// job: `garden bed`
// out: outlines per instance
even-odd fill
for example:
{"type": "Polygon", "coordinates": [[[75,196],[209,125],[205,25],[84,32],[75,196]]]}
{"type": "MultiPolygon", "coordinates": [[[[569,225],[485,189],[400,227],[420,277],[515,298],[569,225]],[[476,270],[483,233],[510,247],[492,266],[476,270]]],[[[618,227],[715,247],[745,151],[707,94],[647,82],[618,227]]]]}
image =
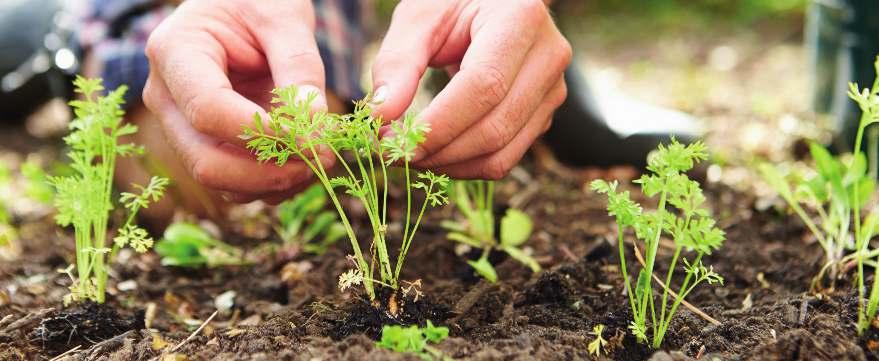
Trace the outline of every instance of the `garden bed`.
{"type": "MultiPolygon", "coordinates": [[[[586,345],[594,339],[593,327],[603,323],[611,360],[686,360],[690,359],[841,360],[877,359],[875,342],[856,337],[856,296],[850,291],[851,273],[818,298],[808,288],[823,262],[822,250],[799,222],[772,209],[757,210],[755,198],[715,183],[705,184],[708,201],[727,237],[726,245],[706,259],[725,280],[724,286],[700,286],[686,299],[720,322],[717,326],[683,308],[672,324],[661,354],[638,343],[626,330],[631,316],[618,266],[614,221],[606,215],[604,198],[587,191],[587,174],[616,178],[621,172],[594,171],[585,173],[559,167],[538,153],[498,185],[498,205],[513,202],[533,217],[535,231],[528,243],[544,270],[536,275],[515,261],[496,255],[499,282],[492,284],[473,275],[472,269],[455,254],[455,244],[446,240],[438,221],[451,215],[451,206],[428,216],[401,278],[413,282],[420,279],[422,296],[411,311],[450,329],[450,338],[435,346],[454,359],[493,360],[564,360],[591,359],[586,345]]],[[[60,306],[70,280],[55,270],[65,268],[73,258],[72,235],[59,232],[50,217],[22,222],[23,253],[17,261],[0,263],[0,360],[46,360],[73,349],[64,359],[150,360],[177,354],[189,360],[314,360],[414,359],[375,346],[376,323],[364,316],[362,298],[337,290],[338,275],[351,268],[344,256],[350,252],[348,242],[339,242],[321,257],[300,254],[289,260],[268,259],[255,265],[198,270],[162,267],[156,254],[120,253],[108,289],[110,310],[118,312],[117,322],[85,322],[64,337],[47,340],[45,328],[71,317],[60,306]],[[202,329],[194,333],[220,306],[222,310],[202,329]],[[145,313],[147,330],[138,322],[145,313]]],[[[225,240],[249,250],[261,242],[231,237],[225,240]]],[[[86,313],[112,319],[112,311],[86,313]]],[[[664,275],[666,263],[658,262],[656,273],[664,275]]],[[[359,230],[369,226],[361,219],[354,222],[359,230]]],[[[3,129],[4,138],[22,131],[3,129]]],[[[659,258],[669,256],[661,249],[659,258]]]]}

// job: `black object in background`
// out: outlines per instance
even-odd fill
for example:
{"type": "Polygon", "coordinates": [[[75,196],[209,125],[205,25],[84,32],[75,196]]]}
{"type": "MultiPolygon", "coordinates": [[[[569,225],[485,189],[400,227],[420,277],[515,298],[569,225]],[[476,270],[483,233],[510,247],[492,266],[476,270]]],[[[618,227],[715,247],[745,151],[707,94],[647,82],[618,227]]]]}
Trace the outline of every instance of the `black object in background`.
{"type": "Polygon", "coordinates": [[[72,15],[63,8],[61,0],[2,0],[0,4],[0,121],[16,121],[22,119],[42,104],[55,97],[69,98],[72,90],[70,86],[71,74],[75,73],[78,63],[74,50],[69,47],[71,30],[75,21],[72,15]]]}

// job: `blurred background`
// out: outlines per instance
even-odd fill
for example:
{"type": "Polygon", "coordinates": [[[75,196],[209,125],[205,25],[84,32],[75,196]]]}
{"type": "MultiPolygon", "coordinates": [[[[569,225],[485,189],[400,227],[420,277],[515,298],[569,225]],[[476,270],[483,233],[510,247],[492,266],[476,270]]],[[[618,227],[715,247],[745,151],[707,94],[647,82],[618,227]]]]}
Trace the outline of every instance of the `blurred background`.
{"type": "MultiPolygon", "coordinates": [[[[797,141],[804,138],[835,141],[832,130],[846,128],[844,119],[857,116],[851,109],[842,109],[833,102],[846,104],[844,83],[859,78],[872,80],[872,53],[864,50],[859,57],[838,46],[859,16],[851,9],[875,7],[862,0],[600,0],[557,0],[552,6],[558,23],[576,51],[575,65],[584,76],[594,97],[613,105],[618,99],[659,108],[680,111],[703,125],[719,164],[746,164],[753,155],[776,160],[796,155],[797,141]],[[857,70],[857,61],[868,64],[865,71],[857,70]]],[[[69,44],[72,33],[78,30],[76,20],[63,10],[61,0],[5,0],[0,5],[0,116],[22,133],[6,129],[0,139],[0,150],[9,158],[22,158],[40,142],[57,143],[70,114],[62,99],[69,94],[69,77],[82,67],[69,44]],[[24,4],[39,14],[24,17],[9,10],[24,4]]],[[[373,29],[385,28],[396,1],[376,0],[371,2],[373,29]]],[[[365,58],[375,51],[381,32],[375,32],[365,58]]],[[[605,112],[624,111],[630,108],[618,105],[605,112]]],[[[637,119],[638,123],[650,123],[651,119],[637,119]]],[[[422,104],[430,98],[420,97],[422,104]]]]}

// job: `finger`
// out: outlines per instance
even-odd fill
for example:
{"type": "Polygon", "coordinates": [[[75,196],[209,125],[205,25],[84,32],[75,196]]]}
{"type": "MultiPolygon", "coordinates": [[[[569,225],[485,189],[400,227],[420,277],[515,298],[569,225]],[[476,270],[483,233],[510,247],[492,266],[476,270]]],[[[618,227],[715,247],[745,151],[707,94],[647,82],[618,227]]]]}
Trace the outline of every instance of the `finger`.
{"type": "Polygon", "coordinates": [[[147,46],[147,55],[150,60],[151,67],[161,79],[185,120],[194,128],[200,132],[222,140],[238,144],[244,144],[238,137],[241,133],[242,125],[251,121],[255,112],[265,113],[260,106],[244,97],[234,90],[228,78],[225,54],[222,46],[213,36],[204,31],[195,30],[187,33],[169,35],[163,32],[151,36],[147,46]],[[168,46],[169,41],[163,38],[168,36],[189,37],[187,42],[178,41],[174,43],[198,44],[198,46],[168,46]]]}
{"type": "Polygon", "coordinates": [[[561,75],[571,58],[570,49],[560,37],[557,41],[542,41],[537,43],[528,55],[528,59],[516,79],[510,92],[500,105],[492,110],[486,117],[470,127],[447,146],[418,163],[419,167],[434,168],[493,153],[505,147],[533,116],[539,104],[544,101],[544,95],[562,82],[561,75]]]}
{"type": "MultiPolygon", "coordinates": [[[[313,172],[301,161],[291,159],[285,166],[279,167],[272,163],[260,163],[245,149],[232,144],[200,133],[190,126],[176,106],[164,85],[157,77],[151,76],[148,82],[148,95],[145,100],[152,110],[158,114],[168,143],[176,152],[195,181],[211,189],[236,193],[255,194],[264,194],[289,191],[311,181],[313,172]]],[[[324,153],[319,155],[321,164],[329,168],[335,160],[332,154],[324,153]]]]}
{"type": "Polygon", "coordinates": [[[239,193],[229,193],[227,192],[223,194],[223,198],[228,201],[236,203],[249,203],[257,200],[261,200],[271,205],[275,205],[293,197],[297,194],[301,192],[313,183],[305,182],[289,190],[280,192],[274,192],[257,194],[239,193]]]}
{"type": "Polygon", "coordinates": [[[566,85],[562,81],[545,99],[532,118],[522,130],[506,147],[496,153],[482,156],[456,164],[435,169],[437,172],[446,174],[453,178],[464,179],[499,179],[505,176],[521,159],[524,154],[535,140],[549,128],[553,111],[563,102],[567,94],[566,85]]]}
{"type": "Polygon", "coordinates": [[[420,115],[420,120],[428,123],[432,129],[427,139],[416,153],[415,160],[419,160],[430,154],[434,154],[460,136],[464,131],[483,118],[505,99],[534,43],[537,31],[542,31],[544,23],[550,21],[543,8],[538,13],[519,7],[507,14],[487,14],[483,17],[489,19],[482,23],[476,18],[471,29],[478,29],[461,62],[459,71],[420,115]],[[512,22],[519,26],[509,26],[512,22]]]}
{"type": "Polygon", "coordinates": [[[310,93],[317,93],[312,106],[316,110],[325,110],[327,106],[325,95],[325,70],[315,38],[314,29],[314,11],[310,1],[300,1],[297,10],[282,9],[283,14],[274,14],[261,18],[259,23],[250,24],[255,30],[254,35],[264,51],[270,68],[275,87],[283,87],[294,85],[299,88],[299,100],[307,99],[310,93]],[[290,21],[294,16],[298,21],[290,21]]]}
{"type": "Polygon", "coordinates": [[[449,5],[447,1],[439,1],[434,5],[425,5],[425,2],[416,1],[400,2],[395,9],[387,32],[382,41],[372,67],[373,89],[373,110],[385,119],[398,119],[410,105],[417,90],[418,85],[433,55],[437,52],[452,29],[450,19],[456,7],[449,5]]]}

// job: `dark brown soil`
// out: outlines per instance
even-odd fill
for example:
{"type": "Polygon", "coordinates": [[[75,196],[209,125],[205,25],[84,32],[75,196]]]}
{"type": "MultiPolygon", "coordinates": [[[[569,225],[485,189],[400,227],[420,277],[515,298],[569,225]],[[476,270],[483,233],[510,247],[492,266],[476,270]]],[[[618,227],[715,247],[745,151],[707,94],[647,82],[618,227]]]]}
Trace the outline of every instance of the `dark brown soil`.
{"type": "MultiPolygon", "coordinates": [[[[72,239],[64,232],[56,232],[50,219],[18,220],[22,229],[24,253],[17,261],[0,263],[0,360],[47,360],[80,344],[82,348],[65,356],[69,360],[148,360],[167,355],[216,310],[214,298],[226,291],[235,291],[234,306],[216,317],[207,327],[173,351],[192,360],[397,360],[417,358],[376,348],[374,341],[382,324],[432,322],[450,327],[452,337],[436,346],[451,358],[478,360],[585,360],[593,326],[604,324],[610,360],[765,360],[877,360],[873,345],[855,336],[856,302],[850,290],[850,273],[837,282],[836,292],[809,294],[809,283],[822,264],[822,252],[798,221],[772,210],[757,212],[754,198],[716,185],[707,185],[710,202],[729,238],[722,249],[704,260],[726,279],[724,286],[699,286],[688,299],[722,324],[715,326],[683,308],[673,322],[662,351],[656,351],[636,342],[626,329],[631,317],[619,270],[613,222],[605,213],[603,199],[584,190],[588,180],[533,160],[497,187],[501,205],[513,198],[535,219],[535,232],[528,244],[545,270],[536,275],[509,258],[496,264],[500,281],[493,284],[476,278],[437,225],[440,220],[451,215],[449,208],[431,214],[407,261],[404,280],[421,280],[423,296],[417,302],[409,295],[401,303],[404,317],[391,319],[358,296],[338,292],[337,277],[350,266],[345,259],[350,247],[342,242],[321,257],[300,255],[291,262],[267,260],[248,267],[196,270],[161,267],[155,254],[121,254],[110,280],[108,308],[88,304],[65,317],[59,306],[70,280],[55,271],[72,261],[72,239]],[[138,310],[154,309],[146,329],[116,312],[143,320],[138,310]],[[70,320],[93,322],[71,331],[70,320]],[[289,275],[290,264],[309,271],[289,275]]],[[[257,248],[259,241],[233,241],[246,248],[257,248]]]]}
{"type": "Polygon", "coordinates": [[[112,307],[105,304],[99,304],[92,302],[86,302],[67,308],[58,310],[48,315],[40,321],[39,325],[29,334],[28,340],[33,344],[38,344],[49,353],[61,353],[76,346],[87,347],[132,330],[140,330],[144,328],[144,311],[138,311],[128,318],[124,318],[112,307]]]}

